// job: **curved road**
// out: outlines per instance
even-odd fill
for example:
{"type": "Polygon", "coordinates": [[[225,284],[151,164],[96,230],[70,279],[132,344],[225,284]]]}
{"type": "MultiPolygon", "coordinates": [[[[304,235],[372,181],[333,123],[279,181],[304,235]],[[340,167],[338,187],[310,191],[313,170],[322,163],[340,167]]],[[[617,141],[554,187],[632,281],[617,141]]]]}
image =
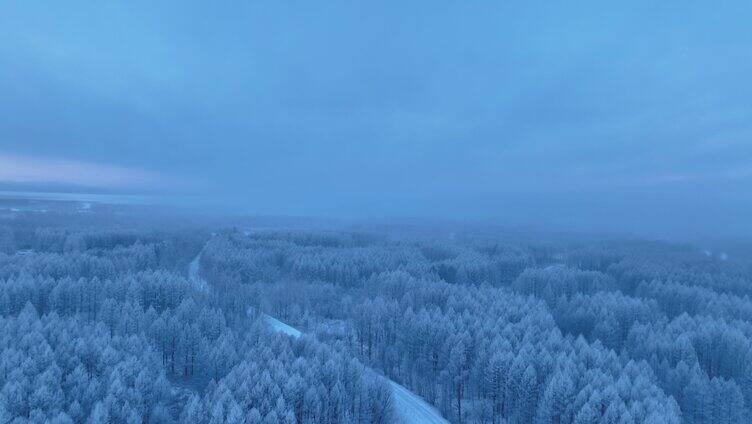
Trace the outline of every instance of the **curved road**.
{"type": "MultiPolygon", "coordinates": [[[[443,418],[436,408],[429,404],[419,396],[413,393],[406,388],[391,380],[379,375],[387,381],[392,390],[395,412],[400,423],[407,424],[448,424],[449,422],[443,418]]],[[[188,275],[189,281],[194,284],[202,291],[208,289],[208,284],[199,275],[200,264],[199,260],[202,252],[200,252],[196,258],[189,264],[188,275]]],[[[299,337],[304,333],[270,316],[266,315],[265,318],[270,328],[277,332],[283,333],[293,337],[299,337]]],[[[369,371],[376,374],[370,367],[369,371]]]]}

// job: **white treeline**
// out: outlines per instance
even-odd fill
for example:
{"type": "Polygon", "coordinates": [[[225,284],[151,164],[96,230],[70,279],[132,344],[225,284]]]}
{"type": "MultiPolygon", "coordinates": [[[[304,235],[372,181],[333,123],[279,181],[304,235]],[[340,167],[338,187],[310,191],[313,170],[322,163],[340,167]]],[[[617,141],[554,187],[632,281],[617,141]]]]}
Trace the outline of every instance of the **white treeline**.
{"type": "Polygon", "coordinates": [[[319,339],[343,346],[367,364],[424,397],[453,422],[576,423],[646,422],[729,423],[747,422],[752,395],[752,326],[749,320],[752,268],[749,263],[714,260],[685,247],[659,243],[507,240],[485,236],[437,240],[423,238],[393,240],[377,235],[325,232],[266,232],[248,235],[230,231],[211,240],[201,260],[207,279],[247,286],[260,309],[318,334],[319,339]]]}
{"type": "Polygon", "coordinates": [[[390,386],[369,368],[418,394],[452,423],[531,424],[745,423],[752,421],[752,261],[732,257],[722,261],[691,247],[664,243],[497,234],[491,231],[456,233],[449,239],[410,229],[362,229],[358,231],[250,231],[202,229],[187,225],[155,230],[138,226],[121,226],[48,216],[0,221],[0,423],[394,423],[399,402],[390,386]],[[312,335],[294,338],[270,331],[264,313],[312,335]],[[200,264],[190,265],[200,251],[200,264]]]}
{"type": "Polygon", "coordinates": [[[166,234],[97,230],[42,230],[26,233],[18,230],[9,253],[0,253],[0,423],[327,423],[394,423],[390,386],[367,372],[362,364],[342,349],[307,338],[293,339],[272,333],[257,316],[247,316],[248,295],[243,287],[213,295],[190,284],[179,270],[184,270],[206,239],[190,232],[166,234]]]}

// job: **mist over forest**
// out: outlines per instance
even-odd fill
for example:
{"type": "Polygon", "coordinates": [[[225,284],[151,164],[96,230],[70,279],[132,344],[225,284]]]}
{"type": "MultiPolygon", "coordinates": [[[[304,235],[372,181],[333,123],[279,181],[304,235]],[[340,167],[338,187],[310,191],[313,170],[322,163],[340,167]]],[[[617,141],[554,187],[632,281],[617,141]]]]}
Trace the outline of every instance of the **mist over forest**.
{"type": "Polygon", "coordinates": [[[0,413],[3,422],[106,423],[435,423],[744,423],[749,419],[752,393],[752,261],[746,253],[733,254],[687,243],[558,232],[506,229],[482,224],[413,220],[347,222],[296,217],[231,217],[180,212],[152,206],[54,200],[4,199],[0,207],[0,413]]]}
{"type": "Polygon", "coordinates": [[[63,1],[0,1],[0,424],[752,424],[752,1],[698,1],[376,1],[63,1]]]}

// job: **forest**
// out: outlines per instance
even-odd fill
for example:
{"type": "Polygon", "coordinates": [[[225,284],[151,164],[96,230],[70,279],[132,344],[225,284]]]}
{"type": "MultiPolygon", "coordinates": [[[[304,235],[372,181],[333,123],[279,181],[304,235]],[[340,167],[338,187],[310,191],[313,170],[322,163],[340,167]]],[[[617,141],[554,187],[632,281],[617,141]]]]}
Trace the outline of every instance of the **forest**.
{"type": "Polygon", "coordinates": [[[752,262],[740,257],[712,254],[693,245],[624,238],[512,232],[470,226],[457,229],[406,226],[350,225],[335,228],[270,226],[188,221],[166,225],[133,225],[125,219],[84,219],[64,212],[53,218],[29,211],[0,221],[0,423],[395,423],[404,421],[389,382],[399,384],[432,405],[449,423],[538,424],[745,423],[752,418],[752,262]],[[267,323],[270,316],[303,332],[300,338],[276,332],[267,323]],[[194,261],[198,277],[188,272],[194,261]]]}
{"type": "Polygon", "coordinates": [[[752,0],[719,1],[294,1],[288,0],[0,1],[0,424],[752,424],[752,0]]]}

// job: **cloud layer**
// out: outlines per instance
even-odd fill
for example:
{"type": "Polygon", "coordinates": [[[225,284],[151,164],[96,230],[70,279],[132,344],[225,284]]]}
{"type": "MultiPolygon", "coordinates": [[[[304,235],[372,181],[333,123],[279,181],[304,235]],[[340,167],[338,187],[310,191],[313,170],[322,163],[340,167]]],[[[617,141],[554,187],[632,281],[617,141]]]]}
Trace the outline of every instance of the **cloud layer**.
{"type": "MultiPolygon", "coordinates": [[[[752,37],[747,17],[752,15],[752,2],[731,1],[720,4],[639,0],[617,4],[594,1],[570,2],[326,2],[325,6],[295,1],[226,2],[44,2],[32,0],[0,4],[0,151],[29,158],[64,158],[93,167],[109,167],[113,182],[162,181],[170,175],[207,182],[196,191],[247,212],[307,215],[436,215],[555,223],[562,226],[594,226],[656,231],[682,221],[682,231],[719,232],[718,222],[726,222],[730,233],[752,231],[741,216],[752,211],[748,190],[752,160],[752,83],[752,37]],[[541,215],[540,210],[566,210],[565,216],[541,215]]],[[[102,174],[68,169],[60,176],[102,174]]]]}

